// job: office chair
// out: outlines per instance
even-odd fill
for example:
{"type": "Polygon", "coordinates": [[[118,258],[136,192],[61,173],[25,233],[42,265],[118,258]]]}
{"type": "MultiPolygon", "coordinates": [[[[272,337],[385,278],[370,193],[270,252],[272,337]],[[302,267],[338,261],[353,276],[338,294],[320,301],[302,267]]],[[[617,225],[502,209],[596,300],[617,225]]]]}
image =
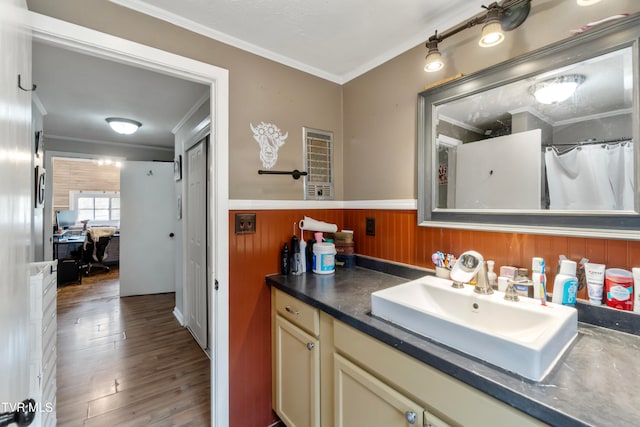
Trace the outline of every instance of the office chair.
{"type": "Polygon", "coordinates": [[[108,272],[111,269],[103,263],[108,259],[108,254],[107,250],[112,237],[116,231],[115,227],[93,227],[87,231],[82,252],[82,259],[83,263],[80,269],[83,270],[85,275],[89,274],[92,268],[101,268],[108,272]]]}

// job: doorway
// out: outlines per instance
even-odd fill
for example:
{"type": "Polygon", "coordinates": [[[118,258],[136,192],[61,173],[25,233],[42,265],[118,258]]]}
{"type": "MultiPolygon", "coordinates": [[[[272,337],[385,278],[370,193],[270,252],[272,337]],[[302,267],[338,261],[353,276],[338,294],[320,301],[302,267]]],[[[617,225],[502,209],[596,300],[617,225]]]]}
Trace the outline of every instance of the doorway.
{"type": "Polygon", "coordinates": [[[229,88],[228,71],[215,66],[145,46],[119,38],[34,13],[30,13],[34,39],[69,47],[74,50],[164,73],[210,85],[210,118],[211,126],[215,131],[209,143],[212,161],[211,169],[211,181],[217,184],[208,189],[209,199],[209,216],[213,225],[207,233],[213,248],[208,255],[208,262],[211,266],[210,278],[219,284],[218,289],[211,293],[209,304],[212,308],[210,351],[215,355],[211,364],[211,419],[214,426],[228,425],[229,419],[228,400],[229,396],[228,323],[229,278],[228,263],[228,160],[229,88]]]}

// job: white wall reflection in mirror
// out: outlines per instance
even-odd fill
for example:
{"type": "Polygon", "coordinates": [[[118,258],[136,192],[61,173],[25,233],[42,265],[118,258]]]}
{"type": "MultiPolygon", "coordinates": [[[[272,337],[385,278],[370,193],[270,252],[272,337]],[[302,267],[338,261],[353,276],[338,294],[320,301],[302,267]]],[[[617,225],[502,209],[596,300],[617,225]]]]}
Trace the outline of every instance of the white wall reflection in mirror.
{"type": "Polygon", "coordinates": [[[434,157],[434,170],[439,171],[434,191],[434,200],[438,209],[487,209],[621,211],[634,209],[633,119],[633,58],[631,46],[573,64],[438,105],[435,109],[437,153],[434,157]]]}

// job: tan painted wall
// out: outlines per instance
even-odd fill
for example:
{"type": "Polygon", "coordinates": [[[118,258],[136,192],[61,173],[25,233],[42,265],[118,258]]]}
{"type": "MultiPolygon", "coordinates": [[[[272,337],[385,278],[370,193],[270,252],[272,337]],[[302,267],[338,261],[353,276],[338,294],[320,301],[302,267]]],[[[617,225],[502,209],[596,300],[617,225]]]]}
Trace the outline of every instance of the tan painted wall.
{"type": "MultiPolygon", "coordinates": [[[[439,47],[446,62],[445,69],[435,73],[427,73],[423,71],[426,49],[423,43],[344,85],[344,200],[392,199],[417,198],[417,95],[425,86],[459,73],[469,74],[571,36],[570,30],[581,26],[586,23],[619,13],[634,13],[640,11],[640,0],[604,0],[600,3],[589,7],[578,7],[575,0],[534,0],[529,18],[519,28],[506,34],[505,42],[493,48],[480,48],[477,43],[481,28],[477,27],[466,30],[445,40],[439,47]]],[[[480,11],[480,7],[470,7],[469,18],[480,11]]],[[[426,30],[433,35],[435,28],[426,30]]]]}
{"type": "Polygon", "coordinates": [[[30,10],[177,54],[228,69],[230,73],[230,130],[229,165],[230,169],[229,192],[231,199],[282,199],[299,200],[303,198],[302,180],[295,181],[289,176],[259,176],[256,171],[263,168],[259,158],[259,147],[253,138],[249,123],[272,122],[289,135],[284,146],[280,148],[278,161],[274,169],[283,170],[302,169],[302,126],[308,126],[334,132],[336,199],[342,199],[342,88],[338,85],[229,46],[103,0],[28,0],[28,6],[30,10]]]}

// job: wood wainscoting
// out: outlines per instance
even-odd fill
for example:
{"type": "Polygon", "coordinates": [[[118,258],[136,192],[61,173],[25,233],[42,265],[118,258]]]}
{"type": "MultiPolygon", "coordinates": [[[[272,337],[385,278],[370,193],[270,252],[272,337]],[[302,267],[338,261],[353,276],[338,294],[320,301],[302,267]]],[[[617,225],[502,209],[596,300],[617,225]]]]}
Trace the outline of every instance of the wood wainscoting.
{"type": "MultiPolygon", "coordinates": [[[[472,249],[479,251],[487,259],[496,260],[496,266],[509,265],[531,268],[531,258],[538,255],[546,259],[548,272],[555,272],[559,255],[563,254],[577,262],[583,257],[608,266],[629,269],[633,266],[640,266],[640,242],[636,241],[583,238],[417,227],[417,212],[413,210],[371,209],[285,209],[281,210],[232,210],[229,215],[229,224],[235,224],[235,213],[256,213],[256,234],[236,234],[231,226],[229,238],[230,286],[230,426],[250,425],[257,426],[268,426],[277,419],[271,408],[270,294],[265,282],[265,275],[279,272],[279,256],[283,244],[291,240],[295,224],[306,215],[318,220],[337,224],[340,229],[354,230],[355,251],[359,254],[432,269],[431,254],[437,250],[457,254],[472,249]],[[375,236],[366,235],[366,217],[376,218],[375,236]]],[[[550,273],[548,279],[550,292],[554,274],[550,273]]],[[[305,232],[305,240],[313,237],[311,232],[305,232]]],[[[586,299],[586,289],[580,292],[579,296],[586,299]]]]}

